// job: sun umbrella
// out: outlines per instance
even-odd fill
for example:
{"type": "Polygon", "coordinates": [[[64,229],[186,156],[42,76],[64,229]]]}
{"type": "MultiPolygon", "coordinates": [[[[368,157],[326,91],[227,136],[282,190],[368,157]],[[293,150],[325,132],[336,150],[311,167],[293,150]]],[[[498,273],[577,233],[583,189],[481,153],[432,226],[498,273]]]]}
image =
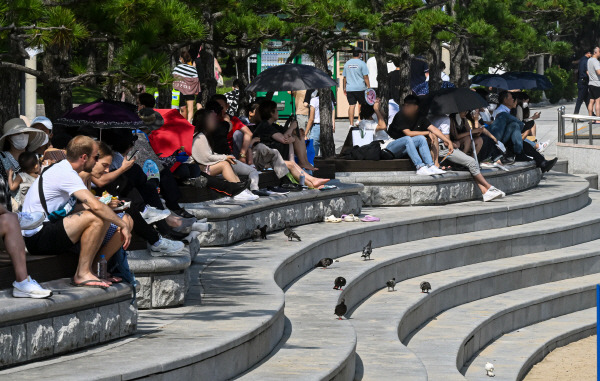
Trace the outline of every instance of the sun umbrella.
{"type": "Polygon", "coordinates": [[[267,69],[258,75],[245,90],[250,91],[262,91],[266,92],[277,91],[289,91],[327,88],[333,86],[337,86],[336,82],[325,72],[312,66],[297,64],[284,64],[267,69]]]}
{"type": "Polygon", "coordinates": [[[143,122],[134,111],[118,102],[100,99],[93,102],[81,105],[72,109],[56,121],[57,124],[76,127],[89,126],[100,129],[123,128],[137,129],[143,126],[143,122]]]}
{"type": "Polygon", "coordinates": [[[470,89],[464,88],[448,88],[446,89],[442,89],[430,95],[431,101],[429,105],[429,113],[436,115],[440,115],[456,113],[478,109],[487,106],[488,102],[476,92],[470,89]]]}
{"type": "Polygon", "coordinates": [[[482,86],[498,88],[506,90],[546,90],[552,88],[552,85],[547,77],[539,74],[526,72],[508,72],[503,74],[482,74],[474,76],[471,80],[471,84],[477,84],[482,86]]]}

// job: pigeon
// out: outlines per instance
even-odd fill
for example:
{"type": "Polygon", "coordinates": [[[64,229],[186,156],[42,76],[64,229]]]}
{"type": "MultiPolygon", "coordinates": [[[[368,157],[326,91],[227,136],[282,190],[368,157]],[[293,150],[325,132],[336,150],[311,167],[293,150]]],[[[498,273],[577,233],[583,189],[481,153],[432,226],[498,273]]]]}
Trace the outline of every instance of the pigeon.
{"type": "Polygon", "coordinates": [[[315,266],[315,268],[320,267],[321,267],[324,269],[331,265],[333,262],[334,261],[330,258],[322,258],[315,266]]]}
{"type": "Polygon", "coordinates": [[[337,277],[334,281],[334,285],[333,289],[340,290],[342,290],[342,287],[346,285],[346,279],[343,277],[337,277]]]}
{"type": "Polygon", "coordinates": [[[253,230],[251,237],[253,242],[256,242],[260,240],[261,238],[261,232],[260,227],[257,226],[257,228],[253,230]]]}
{"type": "Polygon", "coordinates": [[[257,228],[259,229],[261,234],[260,233],[260,238],[264,240],[268,239],[267,238],[267,225],[265,225],[262,227],[257,228]]]}
{"type": "Polygon", "coordinates": [[[286,224],[286,228],[284,230],[284,236],[285,234],[288,238],[288,241],[292,241],[293,239],[297,239],[298,241],[302,241],[301,240],[298,234],[293,231],[289,225],[290,224],[286,224]]]}
{"type": "Polygon", "coordinates": [[[370,240],[367,245],[363,248],[361,257],[365,259],[363,260],[370,260],[370,256],[372,252],[372,241],[370,240]]]}
{"type": "Polygon", "coordinates": [[[429,293],[430,289],[431,291],[431,286],[429,282],[425,281],[424,281],[420,283],[420,287],[422,291],[422,293],[429,293]]]}
{"type": "Polygon", "coordinates": [[[395,278],[391,278],[393,279],[387,281],[386,284],[388,291],[394,291],[395,285],[396,283],[395,278]]]}
{"type": "Polygon", "coordinates": [[[494,377],[495,376],[494,371],[494,366],[492,363],[488,362],[485,364],[485,368],[487,376],[492,377],[494,377]]]}
{"type": "Polygon", "coordinates": [[[335,308],[334,314],[338,316],[338,320],[342,320],[343,315],[345,315],[347,311],[347,307],[345,304],[345,299],[342,299],[340,304],[338,304],[335,308]]]}

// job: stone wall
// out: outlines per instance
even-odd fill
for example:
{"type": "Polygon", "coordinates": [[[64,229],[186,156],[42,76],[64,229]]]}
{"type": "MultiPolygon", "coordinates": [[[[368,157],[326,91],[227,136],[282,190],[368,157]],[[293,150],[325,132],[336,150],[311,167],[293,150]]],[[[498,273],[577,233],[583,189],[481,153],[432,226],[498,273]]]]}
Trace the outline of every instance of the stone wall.
{"type": "Polygon", "coordinates": [[[13,365],[54,356],[130,335],[136,331],[137,323],[137,307],[128,300],[119,302],[80,310],[53,317],[0,327],[0,368],[13,365]]]}
{"type": "MultiPolygon", "coordinates": [[[[404,172],[342,172],[336,173],[336,178],[343,182],[364,184],[364,188],[361,194],[363,203],[368,206],[399,206],[422,205],[442,205],[454,202],[461,202],[473,200],[482,200],[482,195],[469,173],[465,171],[453,171],[442,175],[432,176],[418,176],[412,173],[404,172]]],[[[481,170],[487,181],[508,194],[536,187],[542,176],[541,171],[532,163],[517,163],[509,167],[509,172],[498,169],[481,170]]]]}

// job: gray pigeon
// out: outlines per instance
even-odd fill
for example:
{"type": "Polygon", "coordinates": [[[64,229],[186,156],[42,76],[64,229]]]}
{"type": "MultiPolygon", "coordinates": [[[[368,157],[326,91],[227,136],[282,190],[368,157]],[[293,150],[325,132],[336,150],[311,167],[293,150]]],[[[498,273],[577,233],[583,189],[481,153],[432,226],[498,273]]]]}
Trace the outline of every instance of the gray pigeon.
{"type": "Polygon", "coordinates": [[[394,277],[393,279],[387,281],[386,284],[388,291],[394,291],[396,282],[394,277]]]}
{"type": "Polygon", "coordinates": [[[367,245],[363,248],[361,257],[365,260],[370,260],[370,256],[372,252],[372,241],[370,240],[367,245]]]}
{"type": "Polygon", "coordinates": [[[257,227],[257,228],[253,230],[251,237],[253,242],[256,242],[260,240],[261,238],[261,231],[259,227],[257,227]]]}
{"type": "Polygon", "coordinates": [[[268,239],[267,238],[267,225],[262,226],[264,227],[259,227],[259,229],[261,233],[260,238],[264,240],[268,239]]]}
{"type": "Polygon", "coordinates": [[[334,314],[338,316],[338,320],[342,320],[342,317],[346,314],[347,310],[347,306],[345,304],[345,299],[342,299],[340,304],[338,304],[335,308],[334,314]]]}
{"type": "Polygon", "coordinates": [[[325,269],[333,263],[333,259],[329,258],[322,258],[315,266],[315,268],[321,267],[325,269]]]}
{"type": "Polygon", "coordinates": [[[422,293],[429,293],[430,289],[431,291],[431,286],[429,282],[425,281],[424,281],[420,283],[420,287],[422,291],[422,293]]]}
{"type": "Polygon", "coordinates": [[[333,289],[338,290],[342,290],[342,286],[343,288],[346,284],[346,279],[343,277],[337,277],[334,281],[334,285],[333,289]]]}
{"type": "Polygon", "coordinates": [[[288,241],[292,241],[294,239],[298,239],[296,240],[301,241],[300,236],[291,229],[291,227],[289,227],[289,224],[286,224],[286,228],[284,230],[284,236],[285,234],[288,238],[288,241]]]}

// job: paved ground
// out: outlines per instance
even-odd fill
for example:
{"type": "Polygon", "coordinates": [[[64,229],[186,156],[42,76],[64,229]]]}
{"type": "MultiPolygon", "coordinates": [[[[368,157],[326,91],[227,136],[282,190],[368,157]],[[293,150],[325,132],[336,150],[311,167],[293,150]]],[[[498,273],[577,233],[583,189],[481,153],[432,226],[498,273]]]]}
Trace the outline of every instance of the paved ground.
{"type": "Polygon", "coordinates": [[[524,379],[524,381],[557,381],[568,380],[589,381],[596,380],[596,336],[591,336],[587,338],[570,344],[552,351],[544,360],[534,366],[524,379]]]}
{"type": "MultiPolygon", "coordinates": [[[[551,158],[556,155],[557,128],[557,122],[558,118],[557,113],[557,108],[562,105],[550,105],[542,107],[531,108],[533,112],[541,111],[541,116],[537,121],[537,133],[538,141],[542,142],[547,141],[551,143],[546,152],[546,156],[551,158]]],[[[349,123],[347,119],[336,119],[336,131],[334,135],[335,144],[338,151],[340,150],[347,135],[349,123]]],[[[566,113],[572,113],[575,105],[574,102],[563,104],[566,108],[566,113]]],[[[579,112],[583,113],[583,109],[579,112]]]]}

